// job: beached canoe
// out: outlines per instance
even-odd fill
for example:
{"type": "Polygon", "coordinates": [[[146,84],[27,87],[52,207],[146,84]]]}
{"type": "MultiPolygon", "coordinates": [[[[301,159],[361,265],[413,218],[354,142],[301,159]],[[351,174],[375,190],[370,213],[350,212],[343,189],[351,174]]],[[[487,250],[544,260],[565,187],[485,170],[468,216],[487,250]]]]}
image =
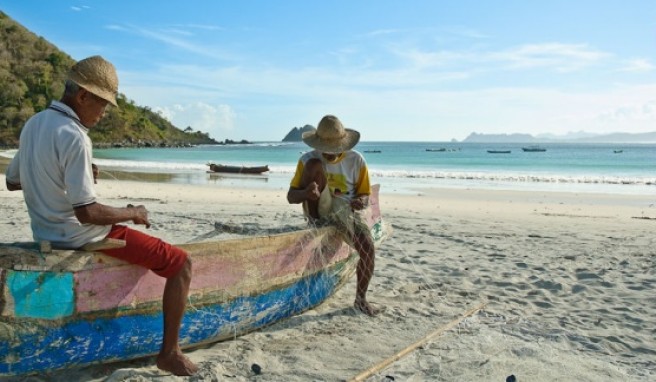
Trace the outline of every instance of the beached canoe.
{"type": "Polygon", "coordinates": [[[216,164],[210,163],[212,164],[208,164],[210,171],[216,173],[225,173],[248,174],[260,174],[269,171],[268,165],[248,167],[249,166],[237,166],[216,164]]]}
{"type": "MultiPolygon", "coordinates": [[[[162,321],[161,299],[165,280],[145,269],[95,252],[55,250],[47,254],[15,244],[0,244],[0,376],[28,374],[100,363],[132,359],[157,354],[162,340],[162,321]]],[[[344,284],[354,272],[359,256],[341,238],[333,226],[272,235],[179,245],[191,254],[193,262],[193,275],[188,306],[181,326],[180,343],[183,349],[233,338],[303,312],[323,302],[344,284]]],[[[376,185],[366,217],[378,243],[387,233],[380,214],[376,185]]]]}

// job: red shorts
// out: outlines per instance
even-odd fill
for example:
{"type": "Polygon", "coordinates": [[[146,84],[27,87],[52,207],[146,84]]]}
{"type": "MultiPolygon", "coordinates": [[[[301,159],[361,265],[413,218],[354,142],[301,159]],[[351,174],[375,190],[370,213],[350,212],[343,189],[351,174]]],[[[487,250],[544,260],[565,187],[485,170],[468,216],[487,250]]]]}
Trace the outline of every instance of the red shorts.
{"type": "Polygon", "coordinates": [[[113,225],[111,231],[106,237],[111,238],[125,240],[126,246],[121,248],[100,250],[105,254],[126,261],[130,263],[139,265],[151,270],[160,276],[167,278],[173,277],[181,270],[187,259],[187,253],[183,250],[167,243],[159,239],[122,225],[113,225]]]}

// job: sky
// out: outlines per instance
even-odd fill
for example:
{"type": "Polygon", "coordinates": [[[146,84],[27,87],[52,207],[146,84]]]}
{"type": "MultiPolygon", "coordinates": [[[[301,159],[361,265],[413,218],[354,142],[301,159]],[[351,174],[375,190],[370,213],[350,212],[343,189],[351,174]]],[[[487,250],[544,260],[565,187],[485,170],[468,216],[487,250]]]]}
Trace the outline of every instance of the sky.
{"type": "Polygon", "coordinates": [[[465,139],[472,132],[490,134],[567,134],[572,132],[603,133],[624,132],[633,133],[656,132],[656,3],[652,0],[557,0],[541,1],[403,0],[270,1],[266,0],[221,1],[102,0],[0,0],[0,10],[77,60],[101,54],[117,67],[120,91],[137,104],[159,112],[178,127],[206,132],[218,140],[280,141],[293,127],[316,126],[323,115],[336,114],[346,127],[360,131],[363,141],[444,141],[465,139]]]}

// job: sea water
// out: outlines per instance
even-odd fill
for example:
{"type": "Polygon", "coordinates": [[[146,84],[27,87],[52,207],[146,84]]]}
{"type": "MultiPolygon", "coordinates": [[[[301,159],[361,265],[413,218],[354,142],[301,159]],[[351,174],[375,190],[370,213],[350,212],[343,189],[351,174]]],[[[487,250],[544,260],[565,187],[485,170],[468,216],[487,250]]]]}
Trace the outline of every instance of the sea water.
{"type": "MultiPolygon", "coordinates": [[[[368,164],[373,182],[383,184],[386,190],[394,192],[416,192],[427,187],[489,188],[516,190],[537,190],[639,194],[656,194],[656,144],[629,144],[555,143],[541,144],[545,152],[523,152],[525,144],[513,143],[408,142],[360,142],[355,149],[363,154],[368,164]],[[511,153],[497,154],[489,153],[488,150],[507,151],[511,153]]],[[[310,148],[302,143],[261,142],[250,144],[220,145],[203,145],[186,148],[123,148],[94,150],[94,159],[101,169],[166,174],[166,182],[205,184],[220,183],[231,186],[286,189],[295,170],[299,156],[310,148]],[[249,175],[207,174],[208,163],[243,166],[269,165],[270,171],[265,175],[249,175]]]]}

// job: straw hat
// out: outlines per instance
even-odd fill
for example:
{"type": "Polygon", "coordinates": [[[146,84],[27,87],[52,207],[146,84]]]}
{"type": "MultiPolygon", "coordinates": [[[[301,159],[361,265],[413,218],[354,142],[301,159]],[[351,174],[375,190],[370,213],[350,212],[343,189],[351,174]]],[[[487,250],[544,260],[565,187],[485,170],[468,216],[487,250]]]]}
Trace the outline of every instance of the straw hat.
{"type": "Polygon", "coordinates": [[[117,106],[116,96],[118,92],[118,79],[115,68],[112,64],[104,59],[100,56],[93,56],[84,59],[76,63],[71,69],[68,74],[68,79],[99,97],[104,99],[116,106],[117,106]]]}
{"type": "Polygon", "coordinates": [[[339,119],[332,115],[326,115],[321,119],[316,130],[303,133],[302,140],[309,146],[323,152],[334,152],[338,153],[350,150],[359,142],[360,137],[360,133],[351,129],[345,128],[339,119]]]}

